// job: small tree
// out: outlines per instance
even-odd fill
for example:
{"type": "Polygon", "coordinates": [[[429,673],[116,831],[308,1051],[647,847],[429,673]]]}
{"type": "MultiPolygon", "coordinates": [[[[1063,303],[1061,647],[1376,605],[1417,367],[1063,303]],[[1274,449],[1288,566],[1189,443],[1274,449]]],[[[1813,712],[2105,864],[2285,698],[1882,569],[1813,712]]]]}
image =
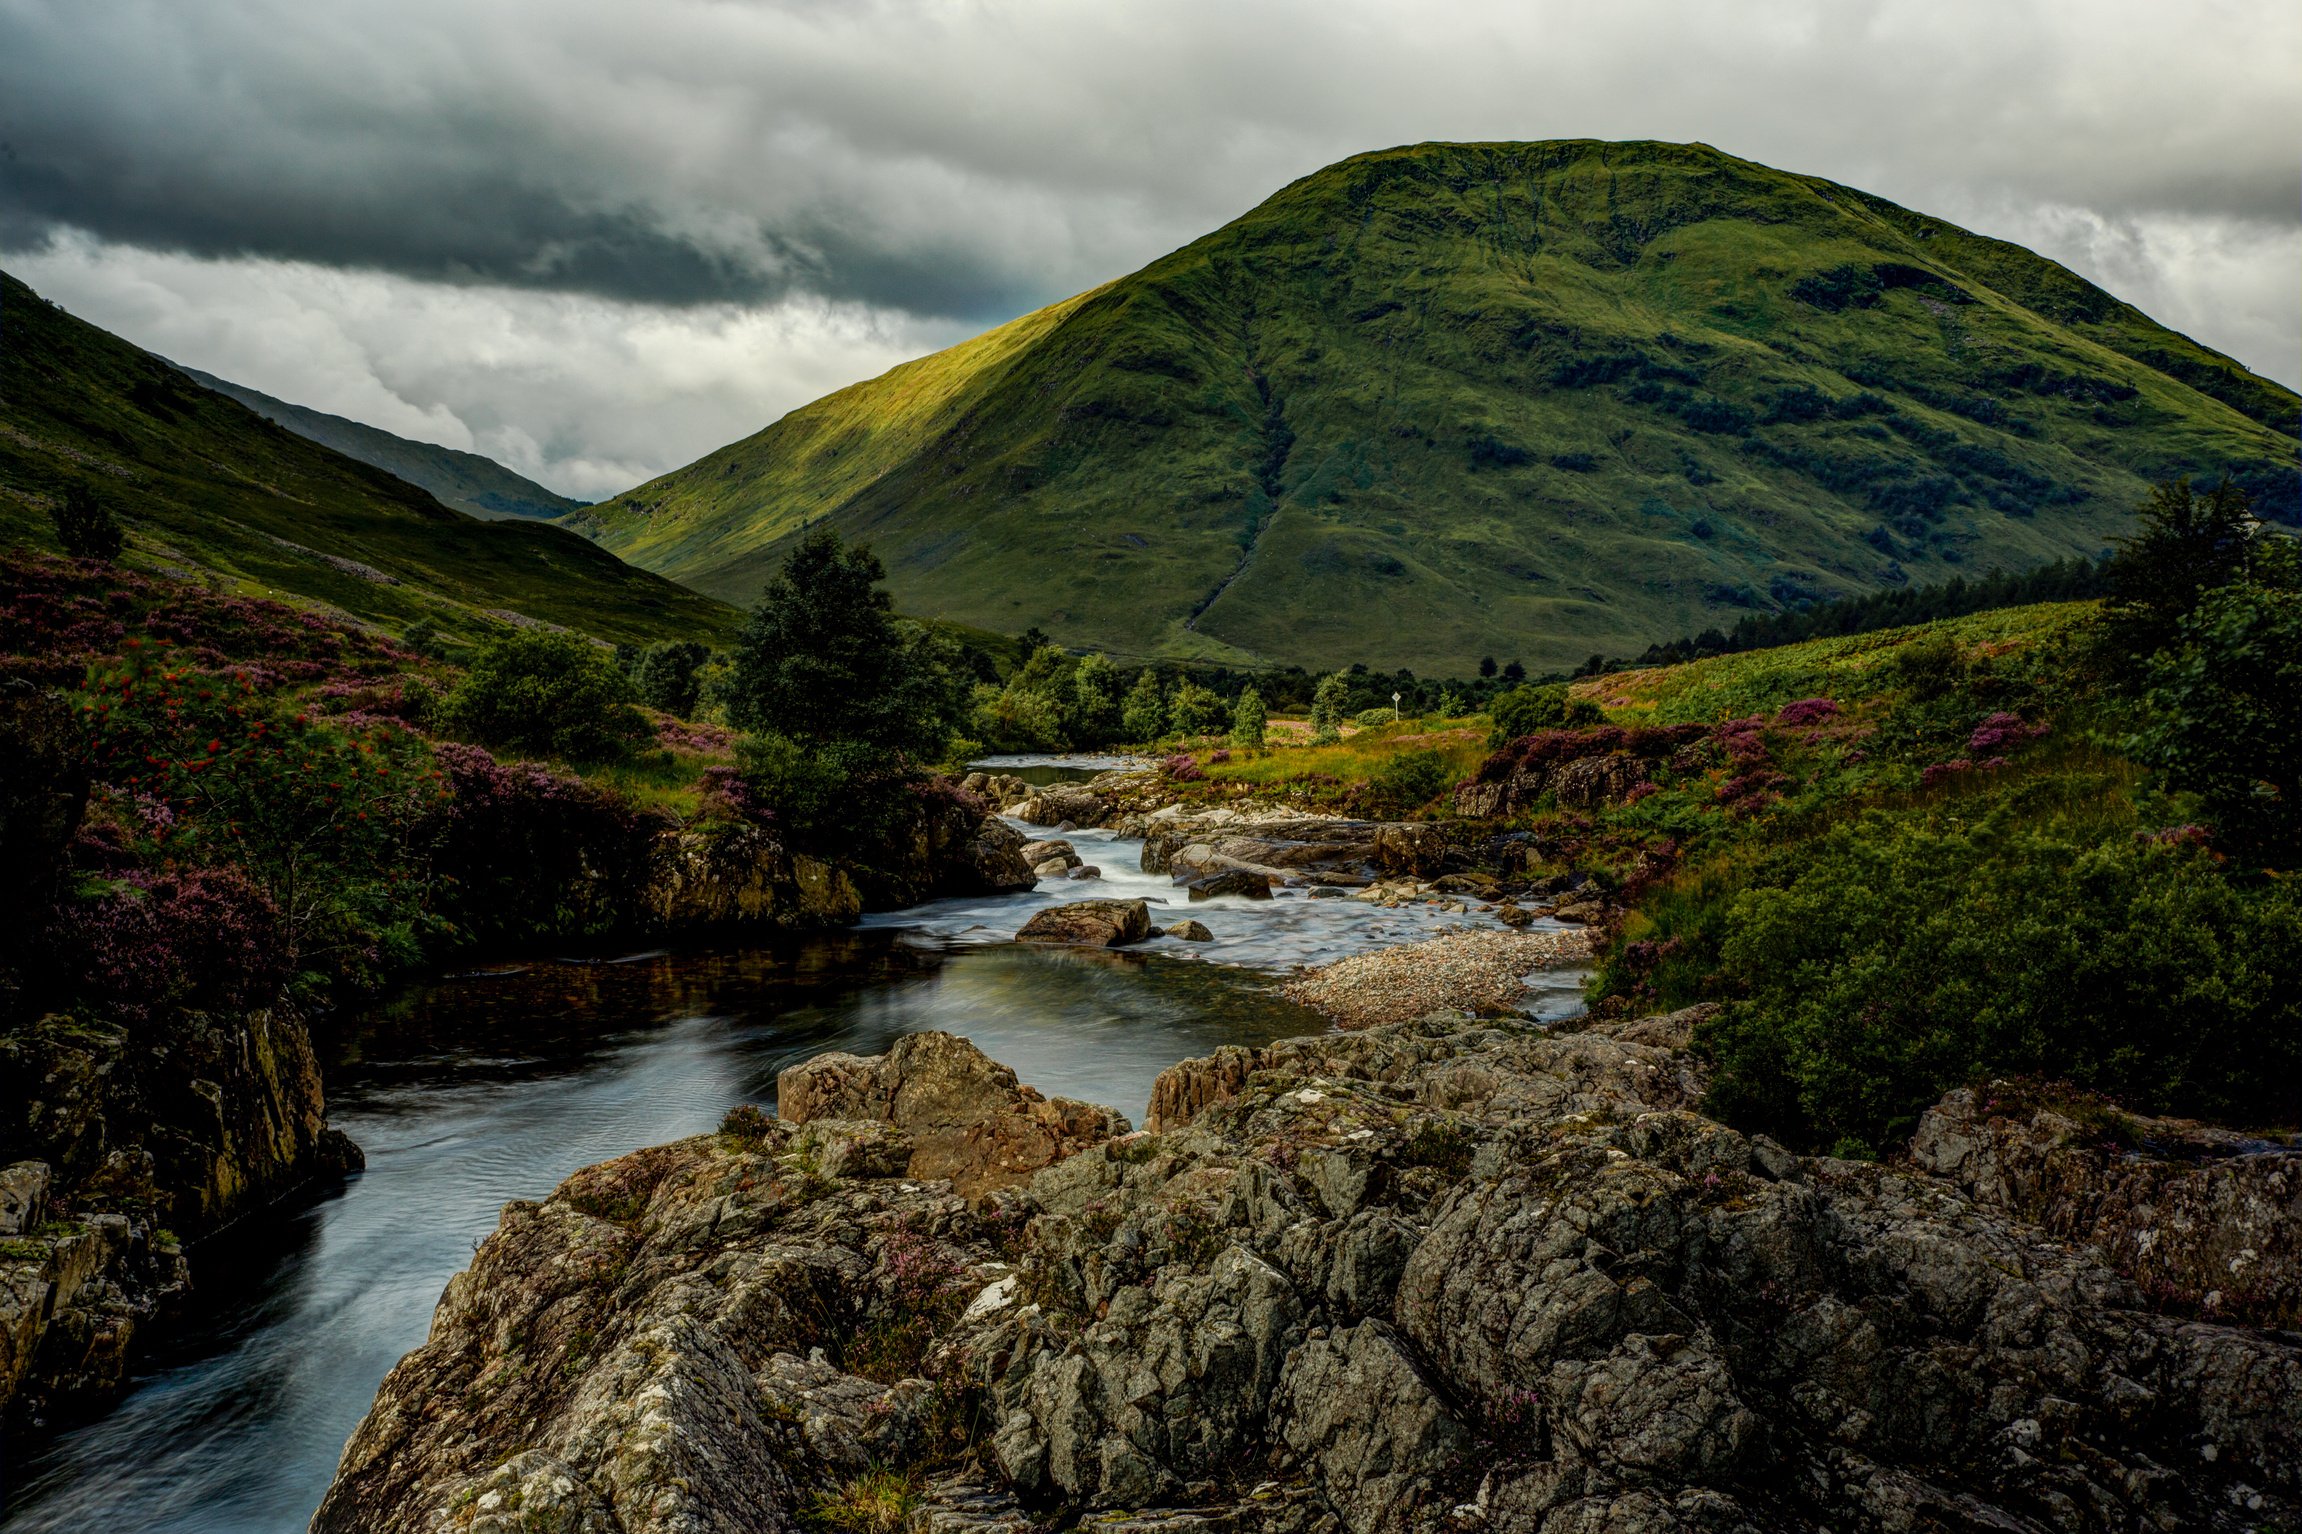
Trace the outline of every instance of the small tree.
{"type": "Polygon", "coordinates": [[[489,642],[473,659],[464,677],[442,702],[438,721],[448,734],[490,747],[581,762],[618,760],[653,732],[636,707],[632,684],[608,651],[573,633],[519,630],[489,642]]]}
{"type": "Polygon", "coordinates": [[[1350,698],[1349,678],[1344,672],[1336,672],[1323,677],[1315,689],[1311,706],[1312,744],[1330,744],[1340,739],[1340,727],[1347,715],[1350,698]]]}
{"type": "Polygon", "coordinates": [[[1513,660],[1503,667],[1501,674],[1504,680],[1515,685],[1524,682],[1527,674],[1523,663],[1517,660],[1513,660]]]}
{"type": "Polygon", "coordinates": [[[2260,526],[2251,513],[2249,498],[2225,476],[2211,491],[2198,495],[2186,477],[2155,486],[2138,512],[2139,526],[2134,534],[2118,542],[2107,572],[2112,598],[2109,631],[2113,644],[2128,657],[2139,660],[2171,644],[2184,617],[2197,608],[2204,593],[2232,582],[2246,573],[2260,526]]]}
{"type": "Polygon", "coordinates": [[[1490,655],[1481,658],[1478,665],[1478,673],[1481,678],[1494,678],[1497,673],[1497,661],[1490,655]]]}
{"type": "Polygon", "coordinates": [[[1102,653],[1091,653],[1080,660],[1072,678],[1071,743],[1086,748],[1107,745],[1117,738],[1122,726],[1121,680],[1116,666],[1102,653]]]}
{"type": "Polygon", "coordinates": [[[858,741],[919,762],[935,760],[943,753],[966,707],[955,647],[894,616],[890,597],[878,587],[885,569],[868,548],[844,546],[826,529],[806,536],[768,584],[739,641],[725,692],[729,719],[740,728],[777,733],[801,742],[858,741]]]}
{"type": "Polygon", "coordinates": [[[2179,626],[2174,644],[2150,661],[2145,727],[2127,744],[2136,756],[2158,768],[2174,787],[2196,792],[2222,846],[2283,869],[2302,863],[2302,593],[2289,584],[2244,582],[2210,592],[2179,626]]]}
{"type": "Polygon", "coordinates": [[[1133,743],[1147,744],[1161,738],[1167,731],[1167,709],[1156,673],[1147,668],[1139,673],[1122,706],[1121,729],[1126,739],[1133,743]]]}
{"type": "Polygon", "coordinates": [[[1242,689],[1232,711],[1231,738],[1233,744],[1244,749],[1260,749],[1264,745],[1267,726],[1267,711],[1258,690],[1251,684],[1242,689]]]}
{"type": "Polygon", "coordinates": [[[1173,731],[1185,735],[1203,734],[1219,727],[1225,719],[1227,712],[1219,695],[1186,677],[1179,681],[1168,703],[1168,718],[1173,731]]]}
{"type": "Polygon", "coordinates": [[[108,563],[116,558],[124,546],[125,534],[118,522],[87,485],[76,480],[66,485],[60,504],[52,509],[51,515],[59,540],[67,554],[75,558],[108,563]]]}
{"type": "Polygon", "coordinates": [[[682,718],[693,717],[700,697],[699,670],[709,658],[707,647],[695,641],[677,640],[652,643],[640,651],[631,672],[640,699],[650,706],[682,718]]]}
{"type": "Polygon", "coordinates": [[[433,659],[444,659],[446,655],[446,641],[436,621],[427,616],[418,619],[407,627],[403,634],[400,647],[410,653],[433,659]]]}

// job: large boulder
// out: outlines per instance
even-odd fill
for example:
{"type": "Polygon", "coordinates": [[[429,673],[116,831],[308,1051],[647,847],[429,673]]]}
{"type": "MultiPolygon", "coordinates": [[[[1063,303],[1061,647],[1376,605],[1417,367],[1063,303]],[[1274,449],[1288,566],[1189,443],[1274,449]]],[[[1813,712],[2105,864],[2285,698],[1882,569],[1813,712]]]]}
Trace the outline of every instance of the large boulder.
{"type": "Polygon", "coordinates": [[[1143,941],[1152,934],[1147,900],[1080,900],[1037,911],[1017,933],[1017,941],[1099,947],[1116,947],[1143,941]]]}
{"type": "Polygon", "coordinates": [[[1188,886],[1189,900],[1198,901],[1226,897],[1239,897],[1262,900],[1270,899],[1272,894],[1271,879],[1267,874],[1244,869],[1233,869],[1192,880],[1188,886]]]}
{"type": "Polygon", "coordinates": [[[778,1079],[778,1118],[796,1127],[817,1120],[861,1120],[887,1123],[909,1138],[908,1175],[917,1179],[948,1178],[964,1196],[973,1197],[1027,1180],[1032,1174],[1084,1148],[1130,1130],[1126,1118],[1107,1108],[1064,1098],[1049,1098],[1019,1083],[1014,1071],[989,1059],[966,1040],[941,1031],[907,1035],[882,1056],[823,1055],[783,1071],[778,1079]]]}

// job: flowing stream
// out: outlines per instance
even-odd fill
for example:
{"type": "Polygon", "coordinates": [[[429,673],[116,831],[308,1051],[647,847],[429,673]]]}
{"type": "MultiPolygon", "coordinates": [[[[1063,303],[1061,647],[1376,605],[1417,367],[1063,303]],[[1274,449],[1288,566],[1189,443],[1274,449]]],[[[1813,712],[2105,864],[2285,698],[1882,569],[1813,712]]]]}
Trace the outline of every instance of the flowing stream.
{"type": "MultiPolygon", "coordinates": [[[[284,1534],[303,1529],[383,1374],[425,1335],[437,1297],[509,1200],[539,1198],[576,1168],[644,1146],[707,1131],[737,1102],[773,1103],[777,1072],[826,1049],[877,1054],[902,1034],[936,1027],[964,1035],[1042,1091],[1112,1104],[1139,1123],[1158,1071],[1227,1042],[1255,1044],[1324,1026],[1275,992],[1274,972],[1447,930],[1472,918],[1303,897],[1195,902],[1188,910],[1215,933],[1209,944],[1162,939],[1118,953],[1045,950],[1008,941],[1033,909],[1065,899],[1144,896],[1182,910],[1184,893],[1137,867],[1137,845],[1086,830],[1066,834],[1101,879],[1045,882],[1030,894],[947,901],[868,918],[856,929],[749,945],[507,964],[426,984],[355,1021],[330,1072],[330,1118],[367,1151],[367,1171],[326,1195],[256,1218],[197,1256],[194,1311],[108,1414],[53,1439],[28,1461],[4,1466],[6,1534],[100,1529],[120,1534],[284,1534]]],[[[1573,1010],[1576,976],[1555,976],[1530,1008],[1542,1016],[1573,1010]]],[[[997,762],[1048,781],[1099,763],[997,762]]]]}

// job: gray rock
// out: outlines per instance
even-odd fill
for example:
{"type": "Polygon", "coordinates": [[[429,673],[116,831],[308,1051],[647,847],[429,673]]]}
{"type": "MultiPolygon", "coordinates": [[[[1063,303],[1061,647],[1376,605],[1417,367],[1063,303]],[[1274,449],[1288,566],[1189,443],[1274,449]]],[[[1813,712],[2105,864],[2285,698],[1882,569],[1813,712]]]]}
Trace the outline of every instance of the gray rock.
{"type": "Polygon", "coordinates": [[[1035,913],[1017,933],[1017,941],[1054,943],[1101,947],[1117,947],[1147,939],[1151,928],[1146,900],[1083,900],[1050,907],[1035,913]]]}
{"type": "Polygon", "coordinates": [[[1191,881],[1188,887],[1189,898],[1194,901],[1233,896],[1255,899],[1269,899],[1272,892],[1271,880],[1268,875],[1243,869],[1233,869],[1191,881]]]}
{"type": "Polygon", "coordinates": [[[1213,933],[1202,923],[1192,918],[1170,925],[1165,930],[1165,935],[1184,941],[1201,942],[1212,941],[1213,933]]]}

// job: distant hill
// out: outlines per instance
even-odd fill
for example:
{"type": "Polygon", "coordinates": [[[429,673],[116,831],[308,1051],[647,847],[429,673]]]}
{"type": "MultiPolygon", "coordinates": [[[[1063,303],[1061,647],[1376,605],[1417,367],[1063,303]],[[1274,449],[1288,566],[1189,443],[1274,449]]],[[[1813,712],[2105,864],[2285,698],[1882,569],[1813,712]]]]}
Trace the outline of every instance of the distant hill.
{"type": "Polygon", "coordinates": [[[300,435],[432,492],[443,503],[483,519],[557,516],[589,504],[553,492],[482,455],[408,439],[356,421],[296,405],[196,369],[176,364],[179,370],[209,388],[234,398],[260,415],[300,435]]]}
{"type": "Polygon", "coordinates": [[[1232,224],[1126,277],[796,410],[757,434],[566,520],[632,560],[735,602],[748,601],[798,530],[819,520],[878,547],[904,610],[1133,654],[1330,666],[1355,659],[1459,675],[1482,653],[1552,669],[1813,600],[2100,552],[2154,479],[2237,472],[2273,514],[2297,521],[2300,399],[2037,255],[1822,179],[1776,171],[1699,145],[1562,143],[1415,146],[1352,158],[1293,184],[1232,224]]]}
{"type": "Polygon", "coordinates": [[[553,623],[619,642],[688,635],[725,643],[739,616],[717,601],[638,568],[562,528],[524,518],[487,522],[442,505],[431,493],[289,431],[151,355],[64,312],[12,277],[0,272],[0,539],[54,548],[49,508],[75,478],[89,485],[135,534],[130,557],[224,580],[242,589],[318,600],[396,630],[426,615],[453,631],[474,635],[507,621],[553,623]]]}

